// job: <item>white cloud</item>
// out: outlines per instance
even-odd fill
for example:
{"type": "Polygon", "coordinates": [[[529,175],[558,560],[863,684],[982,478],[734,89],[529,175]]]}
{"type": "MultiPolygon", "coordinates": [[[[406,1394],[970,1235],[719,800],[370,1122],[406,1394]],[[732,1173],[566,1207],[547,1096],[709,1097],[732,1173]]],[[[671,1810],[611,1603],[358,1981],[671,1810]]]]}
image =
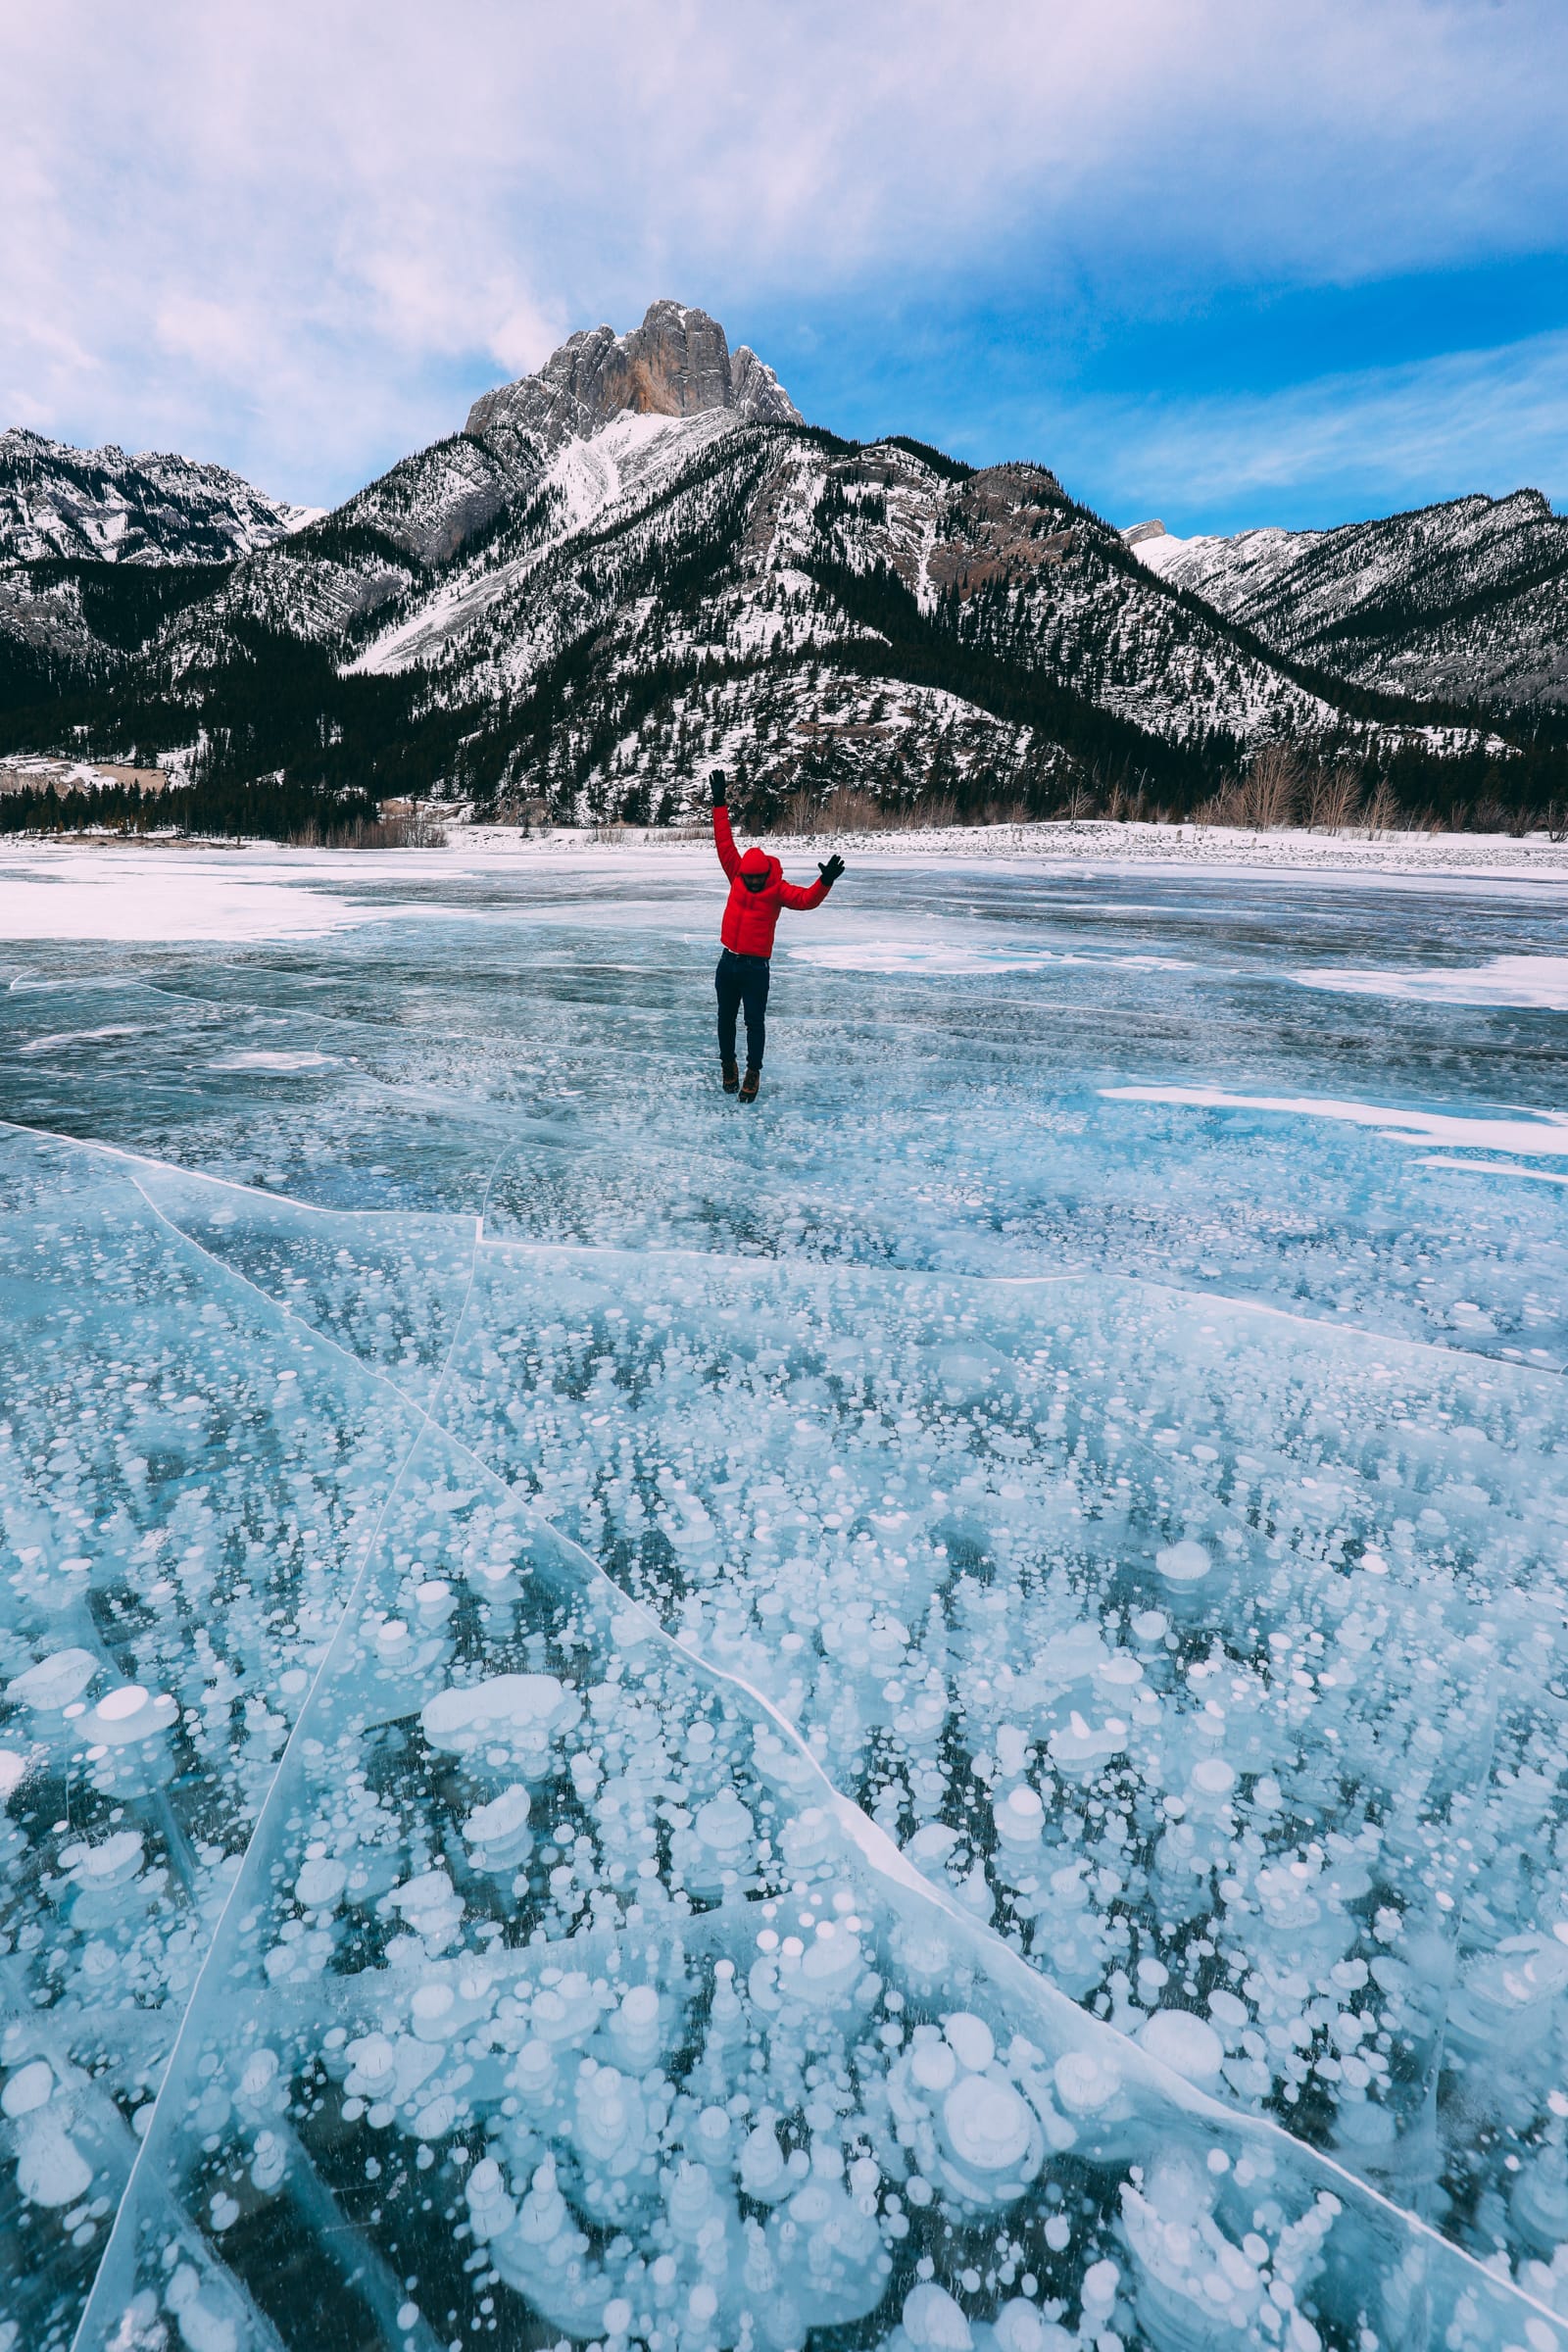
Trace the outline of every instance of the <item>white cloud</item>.
{"type": "Polygon", "coordinates": [[[1288,11],[1248,0],[688,0],[669,10],[585,0],[567,10],[541,0],[251,0],[223,10],[185,0],[128,12],[114,0],[58,0],[54,8],[10,13],[6,238],[0,244],[0,401],[73,437],[174,441],[304,499],[345,487],[401,449],[456,425],[479,381],[536,363],[562,332],[607,316],[626,325],[656,293],[705,301],[743,333],[745,310],[961,282],[976,272],[1210,285],[1236,272],[1307,282],[1428,267],[1531,247],[1568,193],[1558,114],[1562,32],[1558,1],[1294,0],[1288,11]]]}
{"type": "Polygon", "coordinates": [[[1252,503],[1251,521],[1272,520],[1271,502],[1320,489],[1331,502],[1331,519],[1351,518],[1332,504],[1339,486],[1351,480],[1375,488],[1385,507],[1426,497],[1424,485],[1444,479],[1456,495],[1478,489],[1495,495],[1529,483],[1560,503],[1568,486],[1568,332],[1557,331],[1492,351],[1451,353],[1420,364],[1325,376],[1263,397],[1092,403],[1049,427],[1063,463],[1095,477],[1124,522],[1156,508],[1172,529],[1182,529],[1183,505],[1196,514],[1216,501],[1252,503]]]}

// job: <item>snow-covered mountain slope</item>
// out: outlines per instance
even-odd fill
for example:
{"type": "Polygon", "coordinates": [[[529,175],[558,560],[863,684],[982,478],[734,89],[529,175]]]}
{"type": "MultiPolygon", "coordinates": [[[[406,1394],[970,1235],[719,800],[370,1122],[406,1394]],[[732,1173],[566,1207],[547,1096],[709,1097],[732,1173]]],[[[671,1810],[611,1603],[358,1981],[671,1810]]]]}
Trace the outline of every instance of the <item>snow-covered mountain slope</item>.
{"type": "Polygon", "coordinates": [[[0,562],[73,558],[123,564],[228,563],[270,545],[310,519],[309,512],[269,498],[225,468],[165,454],[128,455],[115,446],[81,452],[21,428],[0,433],[0,562]]]}
{"type": "Polygon", "coordinates": [[[1364,740],[1390,730],[1284,666],[1244,632],[1170,593],[1130,556],[1117,531],[1072,503],[1045,467],[1011,465],[974,473],[911,443],[857,448],[796,423],[752,420],[720,405],[684,415],[624,409],[589,435],[569,435],[531,472],[517,439],[500,456],[486,439],[471,466],[448,443],[413,461],[324,521],[239,566],[217,596],[173,620],[158,648],[163,678],[210,710],[227,691],[215,683],[257,628],[318,648],[344,688],[378,681],[417,709],[427,740],[445,742],[447,784],[545,802],[559,813],[666,813],[700,793],[707,772],[723,764],[763,807],[803,789],[855,785],[895,803],[929,795],[1014,798],[1098,773],[1191,789],[1205,758],[1234,759],[1269,735],[1364,740]],[[414,549],[441,531],[477,479],[502,501],[452,557],[426,562],[414,549]]]}
{"type": "Polygon", "coordinates": [[[1139,561],[1172,584],[1191,591],[1252,630],[1272,647],[1361,684],[1421,698],[1525,709],[1568,706],[1568,517],[1556,515],[1541,493],[1524,489],[1501,501],[1476,496],[1382,519],[1318,532],[1260,527],[1229,537],[1176,538],[1150,524],[1126,535],[1139,561]]]}
{"type": "Polygon", "coordinates": [[[1473,730],[1422,731],[1420,713],[1341,685],[1173,584],[1039,465],[968,468],[914,441],[857,446],[805,424],[770,371],[703,312],[659,302],[631,334],[576,334],[535,373],[475,403],[465,430],[409,457],[339,508],[210,573],[166,565],[164,604],[105,599],[100,583],[154,577],[122,565],[20,565],[0,581],[0,706],[69,724],[71,665],[104,731],[120,709],[138,748],[201,746],[234,781],[275,771],[406,790],[453,789],[483,803],[545,802],[556,814],[669,814],[699,799],[710,767],[723,764],[759,809],[843,784],[889,805],[952,797],[961,808],[1117,792],[1189,807],[1263,741],[1285,734],[1338,757],[1417,740],[1447,749],[1477,740],[1473,730]]]}

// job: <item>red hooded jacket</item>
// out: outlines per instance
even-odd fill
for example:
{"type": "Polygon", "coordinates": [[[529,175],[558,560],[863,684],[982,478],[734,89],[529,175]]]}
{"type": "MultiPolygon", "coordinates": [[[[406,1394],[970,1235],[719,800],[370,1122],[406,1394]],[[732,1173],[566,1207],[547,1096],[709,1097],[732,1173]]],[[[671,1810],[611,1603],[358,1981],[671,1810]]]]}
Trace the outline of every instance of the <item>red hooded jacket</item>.
{"type": "Polygon", "coordinates": [[[742,857],[735,848],[727,808],[720,804],[712,812],[717,857],[731,885],[721,924],[721,945],[737,955],[768,958],[771,955],[780,908],[808,909],[819,906],[828,894],[829,884],[821,879],[809,887],[792,885],[784,880],[779,860],[754,845],[742,857]],[[749,890],[742,876],[762,874],[765,878],[760,891],[749,890]]]}

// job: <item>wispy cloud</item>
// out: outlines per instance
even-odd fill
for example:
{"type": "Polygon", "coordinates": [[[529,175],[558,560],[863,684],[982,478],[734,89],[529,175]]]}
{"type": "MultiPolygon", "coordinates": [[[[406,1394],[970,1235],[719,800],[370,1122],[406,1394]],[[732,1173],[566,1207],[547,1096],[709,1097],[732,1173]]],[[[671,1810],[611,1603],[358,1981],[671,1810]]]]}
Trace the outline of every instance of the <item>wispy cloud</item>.
{"type": "Polygon", "coordinates": [[[1288,493],[1294,520],[1315,505],[1318,520],[1349,519],[1348,497],[1369,497],[1372,511],[1424,500],[1434,480],[1448,484],[1453,495],[1478,490],[1496,495],[1528,484],[1560,502],[1568,488],[1568,335],[1567,331],[1542,335],[1497,350],[1451,353],[1415,365],[1318,377],[1263,397],[1092,403],[1046,425],[1067,466],[1094,479],[1124,522],[1157,507],[1172,529],[1220,510],[1223,524],[1277,519],[1280,497],[1288,493]]]}
{"type": "Polygon", "coordinates": [[[76,437],[172,443],[239,465],[274,489],[314,500],[342,490],[401,449],[453,426],[479,385],[538,361],[562,332],[606,316],[626,324],[660,292],[706,302],[730,323],[903,295],[960,303],[978,282],[1102,288],[1123,308],[1231,282],[1342,280],[1521,250],[1568,216],[1568,164],[1560,124],[1560,0],[1294,0],[1289,10],[1228,0],[867,0],[848,11],[835,0],[687,0],[667,11],[599,0],[564,9],[541,0],[271,0],[267,10],[175,0],[130,12],[109,0],[60,0],[8,23],[7,234],[0,241],[0,412],[76,437]]]}

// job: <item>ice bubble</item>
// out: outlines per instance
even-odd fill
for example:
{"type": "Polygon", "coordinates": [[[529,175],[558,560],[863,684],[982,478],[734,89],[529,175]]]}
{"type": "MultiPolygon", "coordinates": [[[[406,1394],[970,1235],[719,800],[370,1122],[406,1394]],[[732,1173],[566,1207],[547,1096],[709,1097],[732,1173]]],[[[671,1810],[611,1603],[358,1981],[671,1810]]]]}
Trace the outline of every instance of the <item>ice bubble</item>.
{"type": "Polygon", "coordinates": [[[1236,1771],[1223,1757],[1210,1755],[1200,1758],[1192,1768],[1188,1785],[1189,1807],[1194,1817],[1211,1820],[1220,1814],[1235,1789],[1237,1779],[1236,1771]]]}
{"type": "Polygon", "coordinates": [[[663,2044],[659,1996],[655,1986],[641,1984],[629,1987],[609,2027],[611,2040],[623,2063],[635,2074],[642,2074],[655,2063],[663,2044]]]}
{"type": "Polygon", "coordinates": [[[1092,1726],[1078,1710],[1070,1710],[1068,1724],[1053,1732],[1049,1743],[1052,1760],[1063,1772],[1082,1773],[1092,1772],[1126,1748],[1127,1725],[1122,1719],[1108,1716],[1101,1726],[1092,1726]]]}
{"type": "Polygon", "coordinates": [[[950,2043],[933,2038],[918,2039],[908,2061],[911,2078],[922,2089],[936,2093],[943,2092],[955,2082],[957,2071],[957,2058],[950,2043]]]}
{"type": "Polygon", "coordinates": [[[1035,2305],[1021,2297],[1015,2297],[1002,2306],[992,2325],[993,2337],[999,2352],[1066,2352],[1071,2340],[1063,2329],[1045,2320],[1035,2305]]]}
{"type": "Polygon", "coordinates": [[[307,1860],[296,1880],[295,1892],[298,1900],[306,1909],[323,1909],[333,1904],[347,1884],[347,1867],[341,1862],[327,1856],[319,1856],[307,1860]]]}
{"type": "Polygon", "coordinates": [[[1152,2058],[1196,2084],[1206,2087],[1218,2080],[1223,2063],[1223,2046],[1213,2027],[1191,2011],[1161,2008],[1153,2014],[1139,2032],[1138,2040],[1152,2058]]]}
{"type": "Polygon", "coordinates": [[[264,2096],[277,2077],[279,2070],[279,2061],[275,2051],[265,2046],[252,2053],[245,2063],[239,2085],[240,2095],[252,2103],[264,2096]]]}
{"type": "Polygon", "coordinates": [[[82,1841],[63,1849],[59,1859],[81,1886],[107,1888],[130,1882],[142,1869],[144,1850],[143,1839],[138,1832],[121,1831],[96,1843],[82,1841]]]}
{"type": "Polygon", "coordinates": [[[1053,2073],[1054,2085],[1060,2103],[1069,2115],[1086,2117],[1101,2111],[1116,2097],[1121,2087],[1120,2076],[1112,2064],[1089,2050],[1069,2050],[1056,2059],[1053,2073]]]}
{"type": "Polygon", "coordinates": [[[489,1871],[514,1870],[531,1849],[532,1840],[528,1826],[531,1799],[525,1785],[514,1783],[492,1800],[470,1811],[464,1823],[464,1837],[476,1867],[489,1871]]]}
{"type": "Polygon", "coordinates": [[[791,2184],[791,2177],[772,2126],[760,2122],[749,2134],[742,2147],[740,2162],[740,2182],[748,2195],[762,2203],[775,2203],[787,2193],[791,2184]]]}
{"type": "Polygon", "coordinates": [[[1520,2046],[1522,2036],[1535,2031],[1537,2022],[1568,1987],[1568,1949],[1552,1937],[1535,1934],[1504,1937],[1494,1952],[1481,1954],[1470,1963],[1461,1988],[1450,2004],[1450,2030],[1457,2044],[1477,2051],[1520,2046]]]}
{"type": "Polygon", "coordinates": [[[16,2119],[31,2113],[44,2106],[53,2095],[54,2080],[52,2070],[44,2059],[36,2059],[21,2067],[10,2077],[0,2097],[0,2110],[7,2118],[16,2119]]]}
{"type": "Polygon", "coordinates": [[[1028,1851],[1039,1844],[1043,1830],[1044,1806],[1039,1793],[1029,1786],[1019,1786],[993,1806],[993,1816],[999,1840],[1003,1846],[1015,1852],[1028,1851]]]}
{"type": "Polygon", "coordinates": [[[905,2299],[902,2316],[905,2330],[915,2352],[971,2352],[973,2340],[970,2328],[959,2306],[946,2290],[930,2281],[916,2285],[905,2299]]]}
{"type": "Polygon", "coordinates": [[[1212,1564],[1210,1552],[1205,1546],[1190,1538],[1156,1551],[1155,1568],[1164,1581],[1178,1587],[1194,1585],[1207,1575],[1212,1564]]]}
{"type": "Polygon", "coordinates": [[[482,1978],[468,1976],[455,1984],[444,1978],[433,1978],[416,1987],[410,2002],[411,2023],[415,2036],[423,2043],[438,2043],[449,2039],[489,2012],[492,1990],[482,1978]]]}
{"type": "Polygon", "coordinates": [[[851,1991],[861,1970],[861,1952],[857,1938],[845,1929],[824,1922],[801,1958],[796,1969],[782,1971],[782,1980],[793,1993],[816,2007],[833,2007],[851,1991]]]}
{"type": "Polygon", "coordinates": [[[904,1850],[918,1866],[940,1865],[958,1842],[958,1833],[946,1824],[934,1822],[924,1826],[909,1838],[904,1850]]]}
{"type": "Polygon", "coordinates": [[[580,1704],[556,1676],[541,1674],[507,1674],[467,1686],[453,1687],[427,1701],[421,1711],[421,1727],[431,1746],[464,1756],[504,1742],[540,1774],[546,1768],[550,1739],[573,1725],[580,1713],[580,1704]]]}
{"type": "Polygon", "coordinates": [[[571,1971],[555,1984],[546,1984],[533,2002],[532,2021],[535,2034],[548,2043],[562,2046],[581,2039],[598,2023],[599,2005],[590,1981],[582,1971],[571,1971]]]}
{"type": "Polygon", "coordinates": [[[982,2019],[967,2011],[950,2014],[943,2022],[946,2038],[962,2066],[971,2072],[980,2073],[990,2066],[995,2056],[995,2042],[991,2030],[982,2019]]]}
{"type": "Polygon", "coordinates": [[[707,1853],[698,1865],[698,1882],[710,1885],[728,1870],[742,1870],[753,1837],[753,1819],[730,1788],[725,1788],[696,1810],[696,1832],[707,1853]]]}
{"type": "Polygon", "coordinates": [[[176,2268],[166,2291],[166,2302],[176,2318],[182,2342],[188,2352],[236,2352],[238,2337],[235,2322],[213,2308],[210,2288],[205,2293],[194,2266],[185,2262],[176,2268]]]}
{"type": "Polygon", "coordinates": [[[558,2085],[558,2069],[553,2051],[549,2045],[535,2036],[522,2043],[507,2079],[523,2104],[538,2109],[547,2108],[555,2097],[558,2085]]]}
{"type": "Polygon", "coordinates": [[[999,2077],[966,2074],[945,2096],[942,2113],[943,2130],[951,2152],[964,2170],[988,2177],[1013,2173],[1027,2164],[1038,2126],[1028,2106],[1011,2084],[999,2077]]]}
{"type": "Polygon", "coordinates": [[[612,2067],[596,2067],[585,2061],[577,2085],[573,2138],[580,2154],[595,2168],[614,2178],[634,2170],[641,2160],[647,2130],[646,2110],[639,2088],[612,2067]]]}
{"type": "Polygon", "coordinates": [[[401,1912],[415,1932],[439,1946],[453,1939],[461,1927],[465,1907],[446,1870],[436,1869],[418,1875],[393,1890],[388,1898],[393,1908],[401,1912]]]}
{"type": "Polygon", "coordinates": [[[348,2042],[346,2052],[351,2071],[346,2079],[345,2086],[350,2095],[378,2099],[387,2096],[396,2084],[396,2048],[384,2034],[373,2033],[348,2042]]]}
{"type": "Polygon", "coordinates": [[[24,2119],[18,2133],[17,2181],[23,2197],[35,2204],[53,2209],[76,2204],[88,2192],[94,2175],[56,2114],[46,2108],[24,2119]]]}
{"type": "Polygon", "coordinates": [[[837,1841],[837,1826],[832,1816],[821,1807],[808,1807],[784,1826],[780,1840],[786,1861],[796,1870],[808,1870],[832,1854],[837,1841]]]}
{"type": "Polygon", "coordinates": [[[98,1660],[82,1648],[68,1648],[52,1654],[17,1676],[8,1684],[6,1696],[17,1704],[24,1704],[39,1712],[59,1712],[82,1695],[98,1671],[98,1660]]]}
{"type": "Polygon", "coordinates": [[[111,1746],[139,1741],[167,1729],[178,1713],[177,1701],[169,1693],[154,1695],[138,1684],[124,1684],[108,1692],[80,1721],[76,1729],[86,1741],[111,1746]]]}
{"type": "Polygon", "coordinates": [[[1108,2312],[1113,2304],[1120,2281],[1120,2273],[1116,2262],[1103,2258],[1090,2267],[1083,2279],[1082,2298],[1086,2312],[1108,2312]]]}

